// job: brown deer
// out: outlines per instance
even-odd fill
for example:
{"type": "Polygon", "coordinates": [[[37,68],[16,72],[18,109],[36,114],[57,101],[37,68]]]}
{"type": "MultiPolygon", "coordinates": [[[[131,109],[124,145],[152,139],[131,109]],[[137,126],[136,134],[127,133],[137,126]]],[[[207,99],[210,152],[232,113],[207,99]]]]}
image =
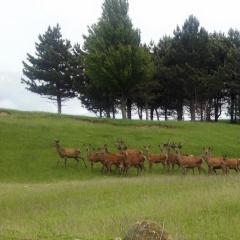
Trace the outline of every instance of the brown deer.
{"type": "Polygon", "coordinates": [[[177,165],[179,169],[180,165],[178,159],[178,157],[175,150],[176,146],[176,144],[174,143],[167,142],[169,143],[164,144],[164,148],[166,148],[166,152],[167,156],[166,163],[168,169],[168,173],[170,170],[170,168],[171,166],[173,171],[175,165],[177,165]]]}
{"type": "Polygon", "coordinates": [[[236,171],[236,172],[240,171],[240,159],[233,159],[231,158],[229,159],[225,156],[224,155],[224,159],[226,166],[229,170],[231,169],[236,171]]]}
{"type": "Polygon", "coordinates": [[[60,159],[64,159],[64,164],[66,169],[67,160],[70,159],[75,159],[78,165],[80,159],[82,159],[85,166],[87,169],[87,166],[84,159],[81,155],[81,153],[80,149],[72,148],[63,148],[60,146],[60,142],[59,140],[55,140],[55,145],[58,155],[59,153],[60,158],[58,159],[57,166],[59,165],[60,159]]]}
{"type": "Polygon", "coordinates": [[[101,152],[98,152],[97,155],[99,159],[100,157],[102,164],[103,162],[104,167],[106,168],[107,172],[108,173],[112,171],[112,166],[115,166],[120,169],[120,167],[123,163],[124,159],[124,155],[120,153],[101,152]]]}
{"type": "Polygon", "coordinates": [[[149,149],[150,149],[151,146],[149,144],[148,146],[144,146],[143,154],[146,158],[146,159],[149,163],[149,170],[151,170],[153,165],[155,164],[159,164],[160,162],[165,168],[167,158],[167,154],[163,153],[163,149],[161,147],[160,150],[161,148],[161,153],[159,154],[151,154],[149,149]]]}
{"type": "Polygon", "coordinates": [[[124,159],[123,163],[120,167],[123,172],[123,173],[127,174],[128,170],[132,167],[135,167],[137,170],[137,175],[139,175],[139,172],[144,170],[144,162],[146,158],[141,151],[139,151],[131,149],[131,150],[122,151],[123,156],[124,154],[124,159]]]}
{"type": "Polygon", "coordinates": [[[187,155],[182,155],[180,151],[182,147],[182,146],[180,143],[176,148],[177,158],[178,156],[178,161],[183,171],[183,174],[187,174],[186,173],[188,169],[192,169],[194,175],[194,169],[197,168],[199,172],[199,174],[201,174],[201,170],[204,170],[202,166],[203,162],[204,161],[202,156],[195,156],[191,155],[185,156],[187,155]]]}
{"type": "Polygon", "coordinates": [[[103,162],[99,155],[97,154],[102,152],[101,148],[100,150],[99,148],[98,151],[95,151],[95,150],[92,146],[91,144],[84,144],[84,145],[86,148],[87,155],[87,159],[90,163],[91,165],[91,169],[93,169],[93,165],[96,163],[100,163],[103,164],[103,162]]]}
{"type": "Polygon", "coordinates": [[[203,148],[203,154],[204,158],[207,163],[208,167],[208,172],[209,174],[213,172],[216,174],[217,174],[216,169],[222,169],[223,174],[227,174],[228,170],[228,168],[224,157],[211,157],[211,155],[213,150],[214,149],[210,147],[206,148],[207,147],[203,148]]]}
{"type": "Polygon", "coordinates": [[[138,172],[144,170],[144,162],[146,158],[141,151],[140,151],[136,149],[129,149],[123,140],[117,140],[116,146],[119,151],[119,153],[123,154],[124,158],[124,160],[120,167],[123,173],[127,174],[128,170],[132,167],[135,167],[137,170],[137,175],[140,173],[138,172]]]}

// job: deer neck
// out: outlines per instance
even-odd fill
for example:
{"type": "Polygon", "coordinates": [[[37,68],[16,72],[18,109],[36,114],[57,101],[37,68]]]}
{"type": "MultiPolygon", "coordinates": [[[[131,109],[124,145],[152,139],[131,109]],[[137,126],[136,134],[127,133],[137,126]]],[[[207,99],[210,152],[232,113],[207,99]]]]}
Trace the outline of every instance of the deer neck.
{"type": "Polygon", "coordinates": [[[148,151],[144,151],[143,154],[146,158],[148,161],[149,157],[149,152],[148,151]]]}
{"type": "Polygon", "coordinates": [[[59,143],[56,143],[56,149],[59,155],[61,156],[62,154],[62,148],[61,148],[59,143]]]}
{"type": "Polygon", "coordinates": [[[179,161],[181,158],[181,154],[179,150],[176,154],[179,161]]]}

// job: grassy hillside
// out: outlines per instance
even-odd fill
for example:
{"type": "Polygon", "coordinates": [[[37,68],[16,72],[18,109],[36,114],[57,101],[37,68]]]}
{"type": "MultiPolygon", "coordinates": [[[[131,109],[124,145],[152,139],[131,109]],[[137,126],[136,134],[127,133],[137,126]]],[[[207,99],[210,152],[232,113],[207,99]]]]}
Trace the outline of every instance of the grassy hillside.
{"type": "Polygon", "coordinates": [[[114,151],[114,143],[117,138],[122,138],[132,147],[141,148],[145,144],[152,144],[154,152],[158,152],[157,144],[170,140],[181,141],[184,145],[184,152],[195,154],[200,154],[203,146],[213,146],[215,155],[226,154],[233,157],[240,156],[240,126],[223,123],[160,122],[105,120],[91,118],[64,116],[59,117],[53,114],[39,113],[31,113],[11,111],[9,116],[0,116],[0,235],[0,239],[113,239],[118,236],[123,236],[127,228],[136,221],[143,219],[150,219],[164,224],[175,240],[185,239],[194,240],[200,239],[213,240],[239,239],[240,235],[239,221],[240,200],[240,174],[232,173],[228,176],[208,176],[204,174],[193,176],[189,172],[188,176],[182,176],[179,171],[168,174],[159,166],[155,167],[152,173],[147,172],[137,177],[135,169],[131,171],[128,177],[123,177],[114,172],[107,176],[102,174],[99,166],[92,171],[83,167],[75,168],[75,162],[70,162],[66,170],[63,166],[55,167],[58,157],[52,144],[55,138],[59,138],[64,146],[83,148],[83,143],[91,143],[97,147],[107,142],[114,151]]]}
{"type": "MultiPolygon", "coordinates": [[[[11,112],[11,116],[6,116],[0,117],[0,133],[1,169],[0,180],[6,182],[42,182],[71,179],[72,180],[96,178],[102,176],[98,169],[92,173],[89,168],[86,170],[80,167],[77,171],[75,167],[75,162],[71,160],[67,171],[63,168],[56,168],[56,164],[58,157],[53,146],[54,139],[60,139],[62,144],[67,147],[79,147],[86,155],[83,143],[91,143],[96,147],[108,143],[111,150],[115,151],[114,144],[117,138],[122,138],[132,147],[142,149],[144,144],[151,144],[154,152],[159,152],[157,145],[168,140],[181,141],[184,146],[183,151],[192,154],[200,154],[203,146],[213,146],[215,155],[226,154],[233,157],[240,156],[240,126],[226,123],[196,123],[186,122],[182,123],[172,122],[163,122],[159,123],[155,122],[137,121],[105,120],[90,118],[59,116],[53,114],[37,113],[11,112]]],[[[158,174],[159,170],[153,173],[158,174]]],[[[130,174],[135,175],[135,172],[130,174]]]]}

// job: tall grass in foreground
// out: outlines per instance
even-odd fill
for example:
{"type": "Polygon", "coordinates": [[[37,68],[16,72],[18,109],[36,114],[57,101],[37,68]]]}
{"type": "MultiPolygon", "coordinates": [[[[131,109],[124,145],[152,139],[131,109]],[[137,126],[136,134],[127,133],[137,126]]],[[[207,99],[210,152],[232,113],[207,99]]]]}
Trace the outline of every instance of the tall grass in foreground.
{"type": "Polygon", "coordinates": [[[240,196],[239,176],[209,176],[173,176],[145,177],[126,179],[111,178],[107,179],[77,182],[76,181],[45,184],[0,184],[0,239],[113,239],[118,236],[123,236],[129,226],[139,220],[150,219],[165,225],[175,240],[185,239],[194,240],[200,239],[209,240],[216,240],[239,239],[240,233],[239,223],[240,219],[240,206],[239,202],[240,196]]]}

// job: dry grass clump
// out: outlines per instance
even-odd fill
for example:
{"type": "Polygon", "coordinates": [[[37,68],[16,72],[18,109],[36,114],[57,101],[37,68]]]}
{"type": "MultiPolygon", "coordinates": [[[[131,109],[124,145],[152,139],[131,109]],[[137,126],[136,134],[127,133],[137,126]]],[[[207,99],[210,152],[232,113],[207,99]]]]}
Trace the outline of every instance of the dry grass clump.
{"type": "Polygon", "coordinates": [[[144,220],[146,221],[138,222],[131,227],[127,233],[125,238],[123,239],[126,240],[171,240],[170,235],[165,231],[164,227],[153,222],[144,220]]]}
{"type": "Polygon", "coordinates": [[[0,117],[5,116],[9,116],[11,114],[9,112],[1,111],[0,112],[0,117]]]}

